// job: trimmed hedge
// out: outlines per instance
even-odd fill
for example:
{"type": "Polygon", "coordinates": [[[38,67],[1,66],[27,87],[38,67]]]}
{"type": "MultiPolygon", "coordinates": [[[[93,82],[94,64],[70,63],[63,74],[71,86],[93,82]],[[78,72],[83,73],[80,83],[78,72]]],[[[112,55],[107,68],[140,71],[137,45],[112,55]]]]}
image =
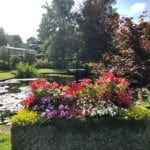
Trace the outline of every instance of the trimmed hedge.
{"type": "Polygon", "coordinates": [[[145,120],[140,122],[138,121],[130,121],[110,119],[103,118],[105,119],[96,120],[90,119],[86,121],[72,120],[61,120],[53,121],[49,124],[40,124],[25,126],[13,125],[11,130],[11,134],[12,150],[150,150],[150,120],[145,120]]]}

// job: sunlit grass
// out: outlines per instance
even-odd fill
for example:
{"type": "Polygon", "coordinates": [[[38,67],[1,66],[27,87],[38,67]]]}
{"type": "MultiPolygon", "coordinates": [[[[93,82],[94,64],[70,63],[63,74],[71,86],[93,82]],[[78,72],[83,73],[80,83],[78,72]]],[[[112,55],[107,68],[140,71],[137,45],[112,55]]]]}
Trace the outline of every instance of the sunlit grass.
{"type": "Polygon", "coordinates": [[[39,68],[41,69],[37,69],[37,71],[39,74],[46,73],[64,73],[66,71],[62,69],[55,69],[43,68],[39,68]]]}
{"type": "Polygon", "coordinates": [[[10,137],[10,133],[0,133],[0,150],[11,150],[11,144],[10,137]]]}
{"type": "Polygon", "coordinates": [[[0,80],[10,79],[11,78],[15,77],[14,73],[13,75],[11,71],[0,71],[0,80]]]}

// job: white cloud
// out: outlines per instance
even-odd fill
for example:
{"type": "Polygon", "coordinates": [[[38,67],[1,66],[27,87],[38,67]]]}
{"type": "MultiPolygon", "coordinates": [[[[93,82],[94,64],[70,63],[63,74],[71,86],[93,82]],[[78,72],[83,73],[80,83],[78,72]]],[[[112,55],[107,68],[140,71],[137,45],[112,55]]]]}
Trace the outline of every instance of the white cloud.
{"type": "Polygon", "coordinates": [[[131,12],[132,14],[141,13],[145,10],[146,6],[146,3],[142,2],[140,3],[134,3],[131,8],[131,12]]]}

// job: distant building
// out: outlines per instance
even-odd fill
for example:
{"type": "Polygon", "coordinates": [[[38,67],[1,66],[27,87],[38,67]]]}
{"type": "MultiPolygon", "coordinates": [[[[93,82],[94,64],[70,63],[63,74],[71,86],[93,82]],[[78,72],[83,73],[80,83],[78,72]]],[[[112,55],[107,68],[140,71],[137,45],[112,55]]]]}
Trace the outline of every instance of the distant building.
{"type": "Polygon", "coordinates": [[[15,47],[10,47],[8,44],[6,47],[8,51],[9,51],[11,55],[23,56],[28,52],[34,53],[36,51],[34,50],[27,49],[15,47]]]}

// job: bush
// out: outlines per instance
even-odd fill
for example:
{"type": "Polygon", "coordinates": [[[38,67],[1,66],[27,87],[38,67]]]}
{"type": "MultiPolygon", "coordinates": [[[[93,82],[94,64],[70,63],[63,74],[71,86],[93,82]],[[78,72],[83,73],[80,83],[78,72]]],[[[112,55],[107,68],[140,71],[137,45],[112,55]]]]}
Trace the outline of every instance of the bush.
{"type": "Polygon", "coordinates": [[[16,77],[21,78],[29,78],[36,77],[37,76],[36,69],[34,66],[35,65],[30,65],[27,63],[20,62],[17,66],[17,70],[16,77]]]}
{"type": "Polygon", "coordinates": [[[52,66],[48,61],[47,59],[38,59],[36,63],[36,67],[39,68],[50,68],[52,66]]]}
{"type": "Polygon", "coordinates": [[[150,144],[150,122],[135,122],[110,120],[104,119],[106,120],[100,120],[97,122],[92,121],[91,123],[80,123],[79,125],[77,121],[63,120],[58,120],[53,123],[46,125],[41,125],[19,126],[13,125],[11,130],[12,150],[149,150],[150,144]]]}
{"type": "Polygon", "coordinates": [[[29,51],[26,51],[25,55],[23,57],[23,62],[26,63],[30,64],[30,65],[36,62],[36,58],[35,54],[29,51]]]}
{"type": "Polygon", "coordinates": [[[30,125],[38,123],[41,119],[37,112],[35,111],[31,111],[27,109],[23,109],[21,110],[15,115],[11,118],[12,123],[14,124],[23,125],[23,126],[26,125],[30,125]]]}
{"type": "Polygon", "coordinates": [[[142,120],[146,118],[146,117],[150,117],[150,110],[148,109],[143,105],[137,105],[135,106],[134,106],[125,112],[125,116],[129,119],[136,120],[142,120]]]}

